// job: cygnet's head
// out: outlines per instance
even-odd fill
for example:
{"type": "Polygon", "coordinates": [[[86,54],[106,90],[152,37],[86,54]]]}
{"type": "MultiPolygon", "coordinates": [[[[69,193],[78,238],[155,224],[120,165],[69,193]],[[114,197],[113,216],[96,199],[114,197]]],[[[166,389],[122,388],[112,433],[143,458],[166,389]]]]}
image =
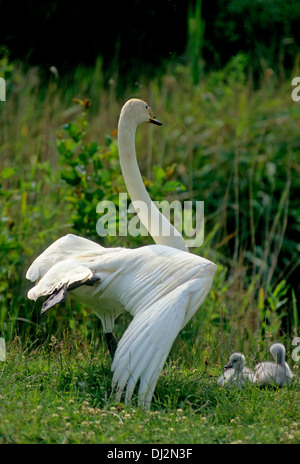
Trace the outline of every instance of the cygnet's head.
{"type": "Polygon", "coordinates": [[[282,364],[284,363],[285,355],[285,347],[283,344],[279,343],[275,343],[271,345],[270,350],[271,353],[277,363],[282,364]]]}
{"type": "Polygon", "coordinates": [[[239,353],[234,353],[230,356],[229,361],[224,367],[224,369],[227,369],[232,368],[236,370],[239,370],[243,368],[245,364],[245,358],[243,354],[239,353]]]}
{"type": "Polygon", "coordinates": [[[136,125],[146,122],[149,122],[158,125],[162,125],[162,123],[156,119],[151,109],[147,103],[139,99],[132,99],[127,101],[123,107],[121,111],[121,115],[120,117],[125,119],[129,122],[130,121],[136,125]]]}

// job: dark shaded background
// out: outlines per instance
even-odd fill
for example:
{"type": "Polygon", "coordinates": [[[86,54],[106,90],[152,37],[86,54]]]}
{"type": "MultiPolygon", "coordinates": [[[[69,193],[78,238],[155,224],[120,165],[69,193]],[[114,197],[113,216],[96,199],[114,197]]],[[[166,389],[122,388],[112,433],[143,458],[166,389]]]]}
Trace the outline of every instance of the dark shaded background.
{"type": "Polygon", "coordinates": [[[31,0],[23,2],[12,3],[5,1],[1,1],[1,16],[5,17],[5,21],[1,23],[0,43],[6,45],[11,52],[11,59],[19,58],[33,64],[50,66],[54,65],[68,69],[75,67],[79,64],[93,65],[99,55],[103,56],[104,62],[106,68],[118,59],[122,62],[125,70],[138,62],[148,63],[152,66],[158,66],[162,58],[166,58],[175,52],[180,54],[184,50],[186,38],[186,19],[188,2],[163,0],[148,2],[137,0],[130,0],[119,2],[87,0],[83,2],[72,2],[68,0],[54,0],[39,2],[31,0]]]}
{"type": "MultiPolygon", "coordinates": [[[[79,2],[67,0],[51,0],[39,2],[35,0],[10,2],[6,0],[0,0],[1,25],[0,30],[0,44],[8,48],[12,60],[20,59],[31,65],[46,67],[54,65],[62,72],[69,71],[81,64],[93,66],[98,56],[102,56],[104,69],[109,75],[113,70],[126,76],[129,72],[135,75],[157,72],[167,60],[176,58],[183,61],[187,42],[187,17],[189,5],[194,5],[196,1],[170,0],[153,0],[149,2],[138,0],[128,0],[120,2],[86,0],[79,2]]],[[[202,51],[206,69],[222,67],[233,56],[242,50],[249,56],[253,67],[259,69],[264,61],[268,67],[290,69],[293,65],[297,51],[300,45],[300,0],[202,0],[202,14],[205,25],[205,30],[202,51]]]]}

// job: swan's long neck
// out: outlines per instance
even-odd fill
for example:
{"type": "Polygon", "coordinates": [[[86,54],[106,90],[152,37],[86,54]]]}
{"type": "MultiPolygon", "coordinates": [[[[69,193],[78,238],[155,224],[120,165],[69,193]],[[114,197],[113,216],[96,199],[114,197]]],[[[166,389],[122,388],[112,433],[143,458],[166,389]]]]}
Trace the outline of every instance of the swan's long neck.
{"type": "Polygon", "coordinates": [[[129,195],[141,222],[146,228],[153,238],[156,243],[162,245],[170,246],[181,250],[188,251],[187,247],[183,238],[180,233],[176,230],[164,215],[163,216],[151,200],[145,187],[143,182],[137,162],[135,146],[136,123],[129,118],[123,113],[121,113],[118,128],[118,139],[120,163],[124,179],[129,195]]]}

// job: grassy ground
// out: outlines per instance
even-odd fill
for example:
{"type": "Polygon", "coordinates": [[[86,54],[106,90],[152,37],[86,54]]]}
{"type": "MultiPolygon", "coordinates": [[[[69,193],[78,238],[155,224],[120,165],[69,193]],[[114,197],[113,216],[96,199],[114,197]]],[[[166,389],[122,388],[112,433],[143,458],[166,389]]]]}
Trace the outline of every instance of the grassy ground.
{"type": "Polygon", "coordinates": [[[215,377],[221,372],[216,366],[206,366],[199,360],[193,368],[185,368],[184,359],[181,363],[169,360],[159,380],[152,411],[139,410],[134,404],[130,407],[115,403],[111,391],[110,358],[102,349],[92,353],[89,348],[65,342],[59,343],[53,336],[50,346],[37,348],[28,353],[16,339],[9,349],[6,362],[1,364],[0,379],[1,400],[0,405],[0,443],[49,443],[168,444],[291,443],[300,443],[300,394],[298,377],[288,388],[276,389],[262,389],[251,387],[244,390],[218,388],[215,377]]]}

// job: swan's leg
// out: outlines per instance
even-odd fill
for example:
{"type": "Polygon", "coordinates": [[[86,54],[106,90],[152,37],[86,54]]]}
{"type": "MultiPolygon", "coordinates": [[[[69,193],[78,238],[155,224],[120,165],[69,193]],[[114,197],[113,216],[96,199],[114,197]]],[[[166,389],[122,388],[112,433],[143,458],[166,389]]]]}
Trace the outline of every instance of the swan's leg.
{"type": "Polygon", "coordinates": [[[117,348],[117,344],[118,344],[116,339],[112,333],[110,332],[106,332],[108,333],[105,333],[106,340],[109,351],[112,359],[114,358],[114,355],[117,348]]]}

